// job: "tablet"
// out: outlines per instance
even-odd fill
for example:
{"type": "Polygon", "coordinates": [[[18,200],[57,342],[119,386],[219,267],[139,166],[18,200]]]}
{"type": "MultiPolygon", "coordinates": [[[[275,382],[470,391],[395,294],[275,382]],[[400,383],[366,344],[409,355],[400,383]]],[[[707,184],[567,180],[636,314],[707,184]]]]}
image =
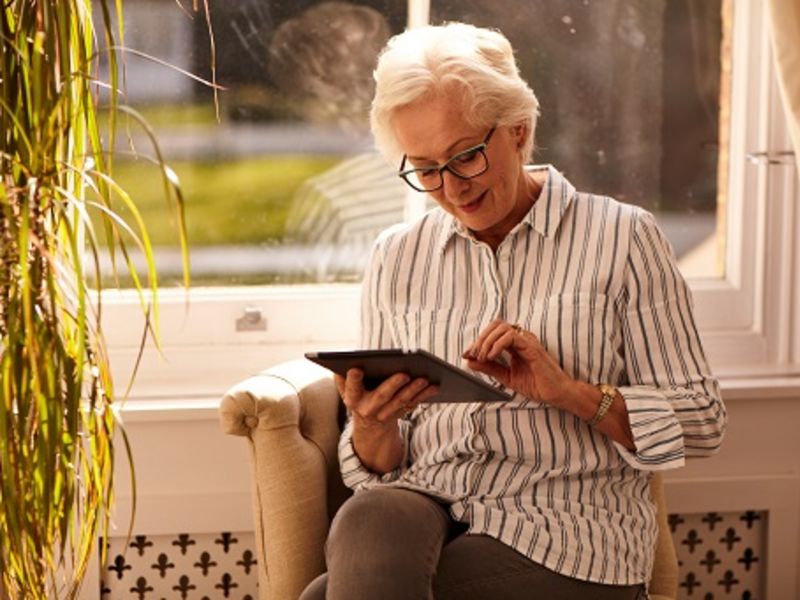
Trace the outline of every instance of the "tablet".
{"type": "Polygon", "coordinates": [[[323,366],[338,374],[345,376],[348,369],[359,368],[365,373],[365,388],[373,389],[389,376],[399,372],[404,372],[413,378],[424,377],[440,387],[440,393],[430,398],[427,402],[486,402],[507,401],[514,397],[499,388],[494,387],[468,372],[453,365],[424,350],[382,349],[378,350],[367,350],[311,352],[305,354],[306,358],[323,366]]]}

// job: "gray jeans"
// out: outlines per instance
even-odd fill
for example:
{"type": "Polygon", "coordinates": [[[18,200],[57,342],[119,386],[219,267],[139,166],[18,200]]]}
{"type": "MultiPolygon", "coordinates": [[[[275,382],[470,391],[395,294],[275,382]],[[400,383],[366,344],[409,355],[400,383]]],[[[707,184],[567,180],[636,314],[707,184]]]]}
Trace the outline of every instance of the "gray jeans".
{"type": "Polygon", "coordinates": [[[327,572],[311,582],[299,600],[431,600],[477,600],[481,599],[504,600],[573,600],[580,599],[603,600],[640,600],[647,597],[644,585],[622,586],[598,584],[569,578],[546,569],[502,543],[488,536],[464,534],[465,526],[452,520],[444,507],[428,496],[407,490],[380,488],[357,493],[342,505],[333,521],[326,545],[327,572]]]}

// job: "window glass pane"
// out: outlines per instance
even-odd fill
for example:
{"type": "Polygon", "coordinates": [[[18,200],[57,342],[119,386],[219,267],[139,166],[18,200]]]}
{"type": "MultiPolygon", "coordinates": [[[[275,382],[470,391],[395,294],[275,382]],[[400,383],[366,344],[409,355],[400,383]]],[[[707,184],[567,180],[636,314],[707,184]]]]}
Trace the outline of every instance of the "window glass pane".
{"type": "Polygon", "coordinates": [[[456,20],[500,29],[512,42],[524,78],[530,83],[540,101],[541,112],[536,139],[535,162],[555,164],[579,189],[607,195],[653,210],[675,250],[685,275],[716,278],[722,275],[722,222],[724,185],[718,187],[718,179],[724,183],[728,171],[719,151],[727,137],[727,122],[721,123],[721,97],[727,103],[727,68],[729,19],[722,14],[730,9],[726,0],[551,0],[543,3],[520,0],[492,3],[481,0],[431,0],[431,23],[456,20]]]}
{"type": "MultiPolygon", "coordinates": [[[[216,119],[211,89],[177,71],[132,54],[126,55],[126,101],[145,117],[155,131],[163,155],[179,177],[185,198],[194,285],[224,285],[256,283],[359,280],[369,245],[379,230],[403,219],[406,191],[394,168],[375,154],[368,128],[368,111],[373,92],[372,72],[379,51],[390,36],[406,27],[406,3],[389,0],[331,2],[284,0],[210,0],[216,48],[217,81],[221,86],[219,123],[216,119]]],[[[140,0],[124,3],[127,46],[210,80],[209,34],[202,14],[184,10],[173,0],[140,0]]],[[[174,224],[164,202],[163,184],[157,168],[148,160],[154,153],[142,128],[133,121],[121,127],[115,176],[141,208],[153,237],[162,285],[180,282],[180,258],[174,224]]]]}
{"type": "MultiPolygon", "coordinates": [[[[373,152],[366,117],[373,88],[370,72],[385,38],[405,28],[407,3],[388,0],[333,2],[282,0],[211,0],[220,95],[220,122],[216,121],[211,90],[181,73],[131,54],[126,57],[126,101],[143,114],[155,131],[165,157],[180,178],[185,197],[194,285],[359,280],[371,240],[381,229],[404,218],[408,192],[389,165],[373,152]]],[[[606,194],[652,209],[673,244],[685,275],[707,277],[722,276],[726,162],[729,19],[730,0],[603,0],[508,1],[494,4],[475,0],[431,0],[431,21],[458,20],[501,29],[513,43],[524,78],[530,82],[542,104],[534,162],[551,162],[583,190],[606,194]]],[[[140,0],[126,3],[126,45],[189,71],[210,79],[208,32],[202,15],[187,16],[173,0],[140,0]]],[[[153,153],[142,130],[133,122],[120,137],[116,176],[140,205],[153,236],[162,284],[180,281],[180,263],[174,226],[165,207],[159,171],[146,158],[153,153]]]]}

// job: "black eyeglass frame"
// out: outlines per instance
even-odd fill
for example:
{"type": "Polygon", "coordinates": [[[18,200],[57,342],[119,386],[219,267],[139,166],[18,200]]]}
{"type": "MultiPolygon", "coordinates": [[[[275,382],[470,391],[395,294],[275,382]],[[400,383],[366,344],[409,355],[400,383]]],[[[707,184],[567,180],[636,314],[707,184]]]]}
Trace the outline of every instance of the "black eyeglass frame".
{"type": "Polygon", "coordinates": [[[417,191],[424,192],[429,192],[436,191],[442,188],[444,184],[443,172],[447,170],[455,176],[461,179],[467,180],[481,175],[487,171],[490,166],[486,151],[489,141],[498,126],[493,126],[489,131],[484,139],[481,143],[461,151],[449,158],[446,162],[439,166],[421,167],[403,170],[407,160],[407,155],[404,154],[398,171],[398,176],[402,178],[408,185],[417,191]],[[463,156],[474,152],[480,152],[483,156],[485,164],[485,168],[479,172],[472,175],[466,176],[458,172],[450,166],[452,162],[463,156]],[[409,176],[419,171],[429,171],[434,170],[438,171],[440,182],[438,186],[430,189],[421,188],[414,184],[409,176]]]}

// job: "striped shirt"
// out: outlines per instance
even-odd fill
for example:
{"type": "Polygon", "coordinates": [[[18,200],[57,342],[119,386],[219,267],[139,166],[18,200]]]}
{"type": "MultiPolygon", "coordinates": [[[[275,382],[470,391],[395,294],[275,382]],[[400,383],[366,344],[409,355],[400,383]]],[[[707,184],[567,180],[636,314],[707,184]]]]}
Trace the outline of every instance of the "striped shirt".
{"type": "Polygon", "coordinates": [[[344,482],[355,490],[381,485],[415,489],[447,502],[453,519],[469,523],[469,533],[490,535],[549,569],[573,578],[609,584],[638,584],[650,579],[657,528],[655,510],[649,496],[649,472],[682,466],[687,456],[707,456],[718,450],[727,419],[716,379],[710,373],[693,319],[690,292],[676,266],[671,248],[648,211],[607,198],[579,192],[551,166],[532,168],[544,189],[528,214],[493,252],[447,213],[437,208],[415,223],[391,228],[379,238],[363,285],[361,346],[371,348],[422,348],[462,367],[461,354],[492,320],[499,317],[533,332],[570,377],[588,382],[606,382],[618,387],[625,400],[636,447],[633,453],[566,411],[517,395],[508,403],[423,404],[399,422],[407,452],[400,467],[384,476],[367,471],[354,452],[351,440],[352,422],[347,422],[338,448],[344,482]]]}

